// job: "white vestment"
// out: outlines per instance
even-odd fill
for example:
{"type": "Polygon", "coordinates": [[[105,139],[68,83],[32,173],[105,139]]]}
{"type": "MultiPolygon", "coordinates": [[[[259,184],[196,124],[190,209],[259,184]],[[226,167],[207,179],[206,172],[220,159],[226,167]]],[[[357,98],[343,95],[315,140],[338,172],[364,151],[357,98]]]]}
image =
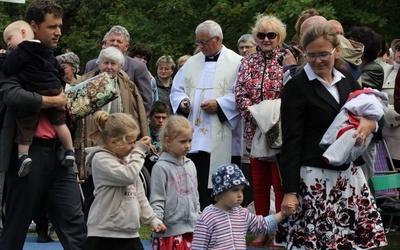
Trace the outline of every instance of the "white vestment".
{"type": "Polygon", "coordinates": [[[190,153],[196,153],[200,151],[211,153],[209,181],[208,187],[212,189],[211,182],[211,174],[221,165],[231,163],[231,156],[241,156],[241,116],[234,98],[233,89],[237,78],[237,74],[240,64],[241,56],[223,46],[217,62],[205,62],[205,54],[199,53],[191,57],[178,72],[174,78],[171,90],[170,98],[174,113],[176,113],[182,100],[189,97],[192,107],[188,118],[194,129],[194,133],[192,143],[192,147],[190,153]],[[227,121],[221,123],[216,113],[211,115],[207,113],[200,108],[201,103],[211,99],[216,99],[220,108],[227,118],[227,121]]]}

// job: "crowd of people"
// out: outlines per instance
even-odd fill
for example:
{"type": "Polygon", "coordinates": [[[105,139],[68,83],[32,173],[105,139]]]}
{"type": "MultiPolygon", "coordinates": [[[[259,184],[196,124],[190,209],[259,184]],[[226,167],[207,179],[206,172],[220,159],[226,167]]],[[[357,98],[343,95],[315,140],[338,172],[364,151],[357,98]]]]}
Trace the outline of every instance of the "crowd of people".
{"type": "MultiPolygon", "coordinates": [[[[385,157],[400,169],[399,133],[400,107],[400,39],[393,40],[389,46],[380,34],[367,27],[353,27],[346,32],[338,20],[328,20],[313,9],[303,10],[296,23],[296,39],[288,42],[285,22],[272,15],[259,15],[249,34],[242,35],[237,42],[237,52],[225,46],[222,27],[211,19],[200,23],[194,30],[196,51],[193,55],[183,55],[176,62],[170,55],[162,55],[155,63],[155,77],[151,73],[152,50],[140,42],[130,48],[129,30],[119,25],[113,26],[103,37],[98,57],[86,63],[84,72],[79,76],[80,57],[71,51],[54,57],[53,52],[61,35],[63,8],[51,0],[33,0],[27,9],[24,19],[9,24],[2,34],[9,50],[0,52],[0,184],[5,191],[0,199],[0,205],[6,203],[0,239],[0,249],[22,249],[31,220],[37,223],[38,243],[51,241],[46,228],[50,225],[64,249],[143,249],[139,233],[141,222],[152,228],[152,249],[246,249],[245,235],[249,232],[257,235],[250,244],[259,247],[270,243],[269,248],[308,249],[374,249],[387,245],[384,226],[368,182],[373,175],[378,140],[387,141],[389,152],[385,157]],[[337,164],[325,161],[321,140],[348,103],[349,95],[361,89],[384,96],[383,113],[377,117],[364,112],[349,115],[352,147],[362,147],[362,152],[349,162],[337,164]],[[107,74],[119,97],[104,104],[93,114],[74,121],[67,111],[66,91],[101,74],[107,74]],[[146,194],[139,174],[147,164],[151,173],[150,194],[146,194]],[[255,215],[247,209],[244,195],[251,186],[255,215]]],[[[356,110],[364,104],[356,103],[356,110]]]]}

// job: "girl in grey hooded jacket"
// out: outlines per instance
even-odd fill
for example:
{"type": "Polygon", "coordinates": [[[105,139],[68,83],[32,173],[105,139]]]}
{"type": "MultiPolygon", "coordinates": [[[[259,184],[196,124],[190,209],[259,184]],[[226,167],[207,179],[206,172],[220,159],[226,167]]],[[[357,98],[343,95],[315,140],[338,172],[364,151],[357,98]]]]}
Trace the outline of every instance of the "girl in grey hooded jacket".
{"type": "Polygon", "coordinates": [[[152,249],[164,250],[177,249],[191,249],[195,222],[198,217],[200,210],[199,196],[197,188],[197,174],[195,165],[190,159],[186,157],[191,147],[191,142],[193,134],[193,129],[189,121],[185,117],[177,115],[169,117],[161,132],[160,139],[162,144],[161,157],[154,166],[152,170],[150,203],[158,218],[161,219],[168,229],[166,233],[162,234],[155,232],[153,234],[152,249]]]}

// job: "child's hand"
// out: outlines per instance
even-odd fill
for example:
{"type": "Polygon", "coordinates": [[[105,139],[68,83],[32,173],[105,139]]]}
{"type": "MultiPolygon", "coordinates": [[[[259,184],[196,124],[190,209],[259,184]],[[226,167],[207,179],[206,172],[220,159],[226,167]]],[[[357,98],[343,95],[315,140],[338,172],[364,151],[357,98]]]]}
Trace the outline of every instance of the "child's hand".
{"type": "Polygon", "coordinates": [[[167,230],[166,226],[164,225],[166,224],[161,223],[159,224],[154,228],[152,230],[157,233],[162,233],[162,234],[166,232],[167,230]]]}
{"type": "Polygon", "coordinates": [[[279,224],[280,220],[281,222],[280,218],[282,218],[282,220],[290,216],[291,215],[295,215],[296,213],[297,206],[295,204],[291,203],[289,203],[286,207],[286,209],[282,209],[277,215],[275,218],[279,224]]]}
{"type": "Polygon", "coordinates": [[[157,150],[155,146],[151,144],[150,147],[150,154],[157,154],[157,150]]]}
{"type": "Polygon", "coordinates": [[[297,206],[295,204],[291,203],[289,203],[287,207],[289,208],[289,209],[285,211],[285,213],[286,217],[290,215],[292,215],[296,214],[296,212],[297,206]]]}
{"type": "Polygon", "coordinates": [[[149,136],[145,136],[143,137],[138,141],[148,146],[149,148],[151,145],[151,138],[149,136]]]}

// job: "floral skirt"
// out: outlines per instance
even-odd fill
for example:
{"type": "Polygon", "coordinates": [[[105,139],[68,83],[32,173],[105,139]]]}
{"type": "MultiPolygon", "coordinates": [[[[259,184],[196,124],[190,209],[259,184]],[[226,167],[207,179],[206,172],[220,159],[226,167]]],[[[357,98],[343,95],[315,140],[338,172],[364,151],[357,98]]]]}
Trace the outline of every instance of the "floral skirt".
{"type": "Polygon", "coordinates": [[[350,167],[346,170],[342,171],[329,170],[312,167],[303,166],[300,171],[301,179],[301,189],[298,195],[299,204],[297,213],[281,223],[282,229],[287,231],[287,249],[367,249],[379,247],[387,245],[387,242],[380,214],[377,212],[377,208],[372,196],[366,180],[360,167],[350,167]]]}
{"type": "Polygon", "coordinates": [[[182,235],[163,237],[159,238],[155,237],[153,238],[152,243],[151,249],[154,250],[192,250],[193,233],[186,233],[182,235]]]}

